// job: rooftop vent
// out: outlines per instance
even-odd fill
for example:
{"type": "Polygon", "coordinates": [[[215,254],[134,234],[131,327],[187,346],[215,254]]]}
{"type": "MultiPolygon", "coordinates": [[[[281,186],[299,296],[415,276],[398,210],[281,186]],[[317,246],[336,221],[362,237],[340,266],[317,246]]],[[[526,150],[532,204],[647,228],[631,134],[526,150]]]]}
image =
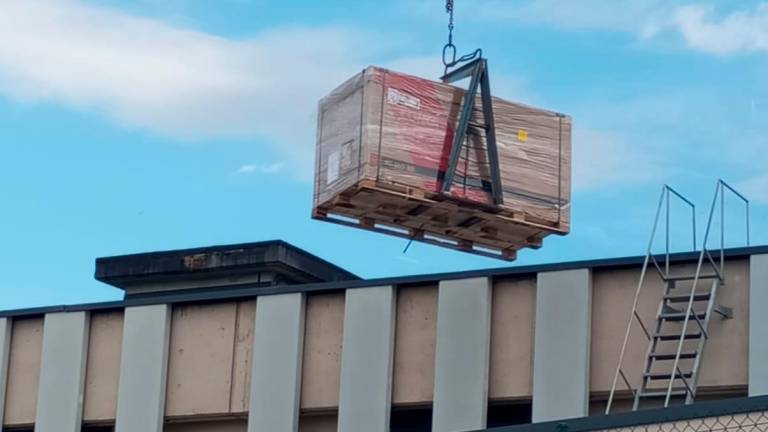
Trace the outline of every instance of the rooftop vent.
{"type": "Polygon", "coordinates": [[[312,254],[283,241],[262,242],[147,253],[111,257],[97,258],[95,279],[124,290],[126,297],[162,292],[221,287],[290,285],[310,283],[357,280],[357,276],[312,254]]]}

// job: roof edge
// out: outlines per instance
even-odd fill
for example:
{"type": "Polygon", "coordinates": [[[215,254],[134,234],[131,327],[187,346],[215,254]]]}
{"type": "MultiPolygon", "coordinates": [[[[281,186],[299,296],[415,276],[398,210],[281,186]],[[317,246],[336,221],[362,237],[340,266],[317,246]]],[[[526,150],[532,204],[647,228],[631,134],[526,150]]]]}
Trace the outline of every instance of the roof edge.
{"type": "MultiPolygon", "coordinates": [[[[546,264],[452,272],[370,279],[267,287],[250,284],[214,287],[186,292],[157,293],[156,295],[132,296],[121,302],[91,303],[75,305],[63,305],[0,311],[0,317],[36,315],[52,312],[109,309],[131,306],[188,302],[220,301],[276,294],[295,293],[319,293],[386,285],[406,285],[425,284],[442,280],[452,280],[479,277],[503,278],[521,276],[542,272],[569,270],[584,268],[597,269],[625,268],[640,265],[644,262],[645,256],[599,259],[546,264]]],[[[732,259],[744,258],[759,254],[768,254],[768,245],[726,249],[724,257],[732,259]]],[[[694,262],[699,258],[700,252],[670,253],[670,262],[676,264],[694,262]]]]}

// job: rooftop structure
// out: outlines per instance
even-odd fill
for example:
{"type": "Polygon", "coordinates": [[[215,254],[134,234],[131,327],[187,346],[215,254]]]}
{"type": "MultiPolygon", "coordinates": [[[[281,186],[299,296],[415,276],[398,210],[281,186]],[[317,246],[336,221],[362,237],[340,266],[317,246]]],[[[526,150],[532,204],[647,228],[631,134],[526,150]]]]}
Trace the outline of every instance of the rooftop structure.
{"type": "MultiPolygon", "coordinates": [[[[96,277],[126,291],[121,301],[0,312],[0,381],[3,430],[168,431],[467,431],[499,426],[519,428],[526,424],[603,414],[624,336],[624,326],[645,257],[632,257],[366,280],[280,241],[103,258],[96,261],[96,277]]],[[[701,402],[768,394],[768,317],[756,312],[768,306],[768,246],[725,250],[728,271],[718,298],[733,311],[732,318],[713,318],[694,406],[701,402]]],[[[671,254],[670,270],[684,273],[694,267],[699,253],[671,254]]],[[[641,370],[646,344],[629,345],[626,367],[641,370]]],[[[638,314],[653,320],[662,290],[638,306],[638,314]]],[[[619,388],[613,401],[616,413],[631,409],[632,394],[619,388]]],[[[575,428],[583,423],[565,422],[575,428]]]]}

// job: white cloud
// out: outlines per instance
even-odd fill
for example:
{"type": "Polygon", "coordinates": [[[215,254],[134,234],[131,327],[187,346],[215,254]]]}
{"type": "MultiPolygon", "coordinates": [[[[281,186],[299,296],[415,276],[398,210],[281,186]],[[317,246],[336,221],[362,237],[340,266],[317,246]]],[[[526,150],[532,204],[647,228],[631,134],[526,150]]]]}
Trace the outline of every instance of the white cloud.
{"type": "Polygon", "coordinates": [[[518,2],[499,0],[480,0],[477,4],[475,18],[487,21],[512,21],[520,25],[540,25],[569,30],[597,30],[629,33],[644,40],[665,35],[675,35],[681,37],[687,46],[693,49],[709,53],[726,54],[768,50],[768,3],[762,1],[750,9],[732,10],[734,5],[722,0],[710,0],[706,3],[687,0],[550,0],[525,0],[518,2]],[[726,6],[719,9],[728,11],[718,13],[716,6],[726,6]]]}
{"type": "Polygon", "coordinates": [[[577,190],[609,189],[615,187],[646,182],[651,180],[659,173],[658,164],[648,154],[638,150],[638,146],[633,146],[624,138],[616,136],[606,132],[585,129],[576,127],[574,131],[573,142],[573,187],[577,190]]]}
{"type": "Polygon", "coordinates": [[[703,51],[718,54],[725,54],[768,50],[768,3],[764,3],[749,11],[736,11],[718,20],[713,8],[699,5],[684,6],[678,9],[675,14],[675,20],[678,29],[690,47],[703,51]]]}
{"type": "Polygon", "coordinates": [[[260,174],[276,174],[284,171],[286,166],[285,162],[272,162],[274,163],[260,164],[246,164],[241,166],[236,170],[232,172],[232,175],[239,176],[245,175],[260,174]]]}
{"type": "Polygon", "coordinates": [[[281,152],[309,167],[313,156],[315,112],[318,99],[358,68],[360,61],[349,56],[364,36],[340,28],[288,28],[263,33],[246,40],[234,40],[131,15],[109,8],[89,6],[74,0],[2,0],[0,4],[0,94],[21,100],[53,102],[103,112],[120,124],[187,139],[218,137],[263,137],[275,142],[281,152]]]}

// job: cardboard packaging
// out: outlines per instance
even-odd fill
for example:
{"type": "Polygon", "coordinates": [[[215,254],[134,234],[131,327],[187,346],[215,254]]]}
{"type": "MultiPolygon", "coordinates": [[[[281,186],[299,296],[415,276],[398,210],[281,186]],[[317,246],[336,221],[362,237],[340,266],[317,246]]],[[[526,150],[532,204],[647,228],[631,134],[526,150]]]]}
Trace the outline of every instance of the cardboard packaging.
{"type": "MultiPolygon", "coordinates": [[[[465,91],[461,88],[375,67],[369,67],[334,90],[319,103],[313,217],[486,255],[514,259],[515,251],[523,247],[538,247],[547,234],[567,234],[570,229],[571,169],[571,118],[565,115],[493,98],[494,115],[504,203],[494,206],[490,192],[490,177],[484,128],[471,127],[462,151],[450,194],[441,194],[442,184],[465,91]]],[[[479,96],[470,124],[483,124],[479,96]]]]}

